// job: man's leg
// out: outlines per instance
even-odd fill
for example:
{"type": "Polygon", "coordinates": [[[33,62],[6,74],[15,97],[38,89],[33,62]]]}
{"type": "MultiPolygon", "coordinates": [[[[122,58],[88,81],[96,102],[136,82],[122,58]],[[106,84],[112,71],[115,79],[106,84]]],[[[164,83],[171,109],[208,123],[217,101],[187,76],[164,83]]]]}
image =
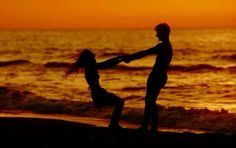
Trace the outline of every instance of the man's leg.
{"type": "Polygon", "coordinates": [[[159,91],[158,89],[154,95],[153,93],[153,98],[152,96],[150,103],[151,103],[150,107],[151,105],[151,112],[150,114],[151,118],[150,116],[151,120],[151,129],[152,131],[156,131],[158,126],[158,110],[156,102],[158,96],[160,92],[160,88],[159,91]]]}
{"type": "Polygon", "coordinates": [[[146,129],[147,131],[148,127],[148,126],[150,118],[152,118],[153,114],[154,111],[155,113],[155,109],[153,105],[153,104],[157,104],[155,103],[156,101],[156,96],[158,95],[157,93],[159,92],[156,92],[151,89],[149,88],[151,87],[148,87],[145,99],[145,105],[144,114],[143,121],[141,127],[141,129],[146,129]]]}
{"type": "Polygon", "coordinates": [[[158,109],[156,104],[153,104],[151,108],[152,108],[151,111],[151,130],[157,130],[158,124],[158,109]]]}
{"type": "Polygon", "coordinates": [[[143,120],[141,125],[141,129],[147,130],[148,128],[148,126],[150,118],[150,109],[149,102],[148,104],[146,100],[147,100],[145,97],[145,102],[144,115],[143,120]]]}

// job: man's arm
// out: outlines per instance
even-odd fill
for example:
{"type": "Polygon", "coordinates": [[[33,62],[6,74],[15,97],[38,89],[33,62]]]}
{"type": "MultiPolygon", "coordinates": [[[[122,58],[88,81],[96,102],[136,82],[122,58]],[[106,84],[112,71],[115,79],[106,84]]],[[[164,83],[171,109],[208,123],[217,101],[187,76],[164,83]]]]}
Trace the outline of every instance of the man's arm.
{"type": "Polygon", "coordinates": [[[124,62],[129,63],[131,61],[142,58],[148,55],[155,54],[157,53],[157,49],[156,48],[158,47],[154,47],[144,50],[138,52],[133,54],[122,57],[122,58],[124,62]]]}
{"type": "Polygon", "coordinates": [[[97,69],[103,69],[110,68],[114,66],[115,66],[121,62],[122,62],[122,56],[119,56],[112,58],[102,62],[97,63],[96,67],[97,65],[97,69]]]}

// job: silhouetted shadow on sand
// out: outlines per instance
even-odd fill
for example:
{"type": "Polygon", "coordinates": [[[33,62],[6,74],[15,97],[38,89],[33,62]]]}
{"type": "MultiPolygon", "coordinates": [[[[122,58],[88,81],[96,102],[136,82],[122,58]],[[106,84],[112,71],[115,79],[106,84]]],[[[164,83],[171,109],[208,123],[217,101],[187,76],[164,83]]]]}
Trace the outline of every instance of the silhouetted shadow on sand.
{"type": "Polygon", "coordinates": [[[229,135],[210,133],[199,134],[187,133],[160,132],[157,136],[150,133],[141,133],[134,129],[125,129],[117,130],[111,129],[104,127],[97,127],[87,124],[83,124],[61,120],[33,118],[1,117],[0,120],[1,142],[0,146],[7,144],[7,147],[63,147],[67,148],[74,147],[110,147],[115,148],[119,147],[123,148],[128,147],[130,148],[135,147],[147,147],[145,148],[154,147],[189,147],[193,148],[206,147],[230,147],[230,145],[236,145],[236,135],[229,135]]]}

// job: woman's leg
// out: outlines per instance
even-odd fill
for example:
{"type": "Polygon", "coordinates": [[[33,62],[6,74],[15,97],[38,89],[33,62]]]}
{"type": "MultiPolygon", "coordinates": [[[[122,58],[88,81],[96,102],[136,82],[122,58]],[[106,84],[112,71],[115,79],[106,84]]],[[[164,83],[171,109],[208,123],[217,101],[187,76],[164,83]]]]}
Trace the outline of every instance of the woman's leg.
{"type": "Polygon", "coordinates": [[[122,111],[124,104],[124,100],[120,99],[122,98],[117,97],[114,101],[115,105],[114,103],[115,107],[113,111],[109,127],[115,127],[113,128],[119,127],[119,121],[122,111]]]}
{"type": "Polygon", "coordinates": [[[124,104],[124,100],[123,100],[119,97],[112,93],[106,92],[102,98],[101,104],[104,106],[114,106],[114,110],[113,110],[109,126],[111,128],[117,128],[121,127],[119,125],[119,121],[122,111],[124,104]]]}

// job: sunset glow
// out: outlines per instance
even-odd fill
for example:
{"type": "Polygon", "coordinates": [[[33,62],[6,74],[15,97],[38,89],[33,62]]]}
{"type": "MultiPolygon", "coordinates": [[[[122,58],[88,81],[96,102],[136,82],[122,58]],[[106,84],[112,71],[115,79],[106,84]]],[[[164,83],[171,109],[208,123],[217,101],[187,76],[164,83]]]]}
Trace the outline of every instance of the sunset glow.
{"type": "Polygon", "coordinates": [[[0,10],[1,9],[0,17],[1,21],[0,28],[148,28],[152,27],[159,22],[167,22],[174,27],[236,27],[236,12],[234,7],[236,4],[236,0],[197,0],[191,0],[187,1],[183,0],[162,0],[158,1],[154,0],[141,1],[133,0],[126,1],[104,0],[29,0],[1,0],[0,10]]]}

